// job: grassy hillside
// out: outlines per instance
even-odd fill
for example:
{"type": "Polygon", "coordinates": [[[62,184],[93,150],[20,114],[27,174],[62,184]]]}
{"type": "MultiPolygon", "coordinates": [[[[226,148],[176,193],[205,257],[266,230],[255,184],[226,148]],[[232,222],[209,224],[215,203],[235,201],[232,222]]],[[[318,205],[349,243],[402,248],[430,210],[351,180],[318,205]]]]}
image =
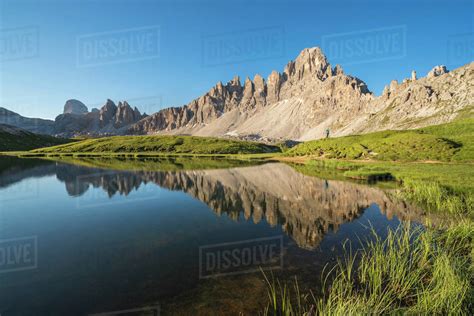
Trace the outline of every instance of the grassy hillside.
{"type": "Polygon", "coordinates": [[[280,151],[279,147],[252,142],[240,141],[205,137],[183,136],[116,136],[96,139],[90,139],[68,144],[34,150],[33,153],[149,153],[192,154],[248,154],[278,152],[280,151]]]}
{"type": "Polygon", "coordinates": [[[286,155],[295,156],[311,156],[342,159],[362,159],[411,161],[422,160],[461,161],[474,161],[474,117],[448,123],[414,130],[398,131],[384,131],[367,134],[317,140],[303,143],[288,151],[286,155]]]}
{"type": "Polygon", "coordinates": [[[35,134],[21,129],[6,125],[0,124],[0,151],[12,151],[29,150],[37,148],[51,146],[71,142],[67,139],[57,138],[50,136],[35,134]]]}

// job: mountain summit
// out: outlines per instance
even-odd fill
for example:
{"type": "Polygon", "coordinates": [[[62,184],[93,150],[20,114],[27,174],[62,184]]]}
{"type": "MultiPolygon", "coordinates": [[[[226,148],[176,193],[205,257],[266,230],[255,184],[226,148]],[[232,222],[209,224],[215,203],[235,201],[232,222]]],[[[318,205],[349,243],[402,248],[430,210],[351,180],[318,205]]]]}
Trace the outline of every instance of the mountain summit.
{"type": "Polygon", "coordinates": [[[415,71],[401,83],[393,81],[385,89],[381,96],[375,97],[364,82],[358,78],[345,74],[340,65],[332,66],[319,47],[303,49],[295,60],[288,63],[282,73],[273,71],[266,80],[258,74],[252,79],[246,78],[242,86],[238,76],[225,84],[218,83],[205,94],[184,106],[165,109],[150,116],[131,126],[127,133],[136,134],[164,133],[169,134],[189,134],[203,136],[228,136],[246,139],[271,140],[308,140],[324,137],[324,131],[328,128],[333,136],[338,136],[387,129],[399,129],[414,128],[447,122],[453,119],[466,107],[472,107],[473,98],[474,63],[469,64],[449,73],[445,66],[436,66],[425,78],[417,79],[415,71]]]}
{"type": "Polygon", "coordinates": [[[83,114],[88,112],[88,109],[86,105],[85,105],[80,101],[73,99],[71,99],[65,102],[63,114],[83,114]]]}

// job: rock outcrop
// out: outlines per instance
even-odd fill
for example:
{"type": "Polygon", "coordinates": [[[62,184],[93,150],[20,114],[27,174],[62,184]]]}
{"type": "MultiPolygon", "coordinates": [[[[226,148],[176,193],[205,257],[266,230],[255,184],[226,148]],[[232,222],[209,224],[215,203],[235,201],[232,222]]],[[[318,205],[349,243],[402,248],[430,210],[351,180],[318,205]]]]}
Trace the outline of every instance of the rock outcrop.
{"type": "Polygon", "coordinates": [[[424,78],[417,78],[416,71],[412,71],[411,76],[399,83],[395,80],[386,86],[381,96],[375,97],[362,80],[345,74],[339,65],[332,67],[320,49],[316,47],[303,50],[295,60],[288,63],[281,74],[274,70],[266,80],[258,74],[252,79],[246,78],[242,85],[238,76],[225,84],[219,82],[204,95],[181,107],[168,108],[152,115],[131,126],[127,132],[133,134],[189,134],[202,136],[235,137],[246,139],[278,141],[285,140],[295,140],[300,141],[321,138],[328,127],[331,131],[331,135],[340,136],[356,133],[364,133],[378,130],[414,128],[447,122],[455,118],[461,110],[473,105],[474,64],[469,64],[454,71],[447,76],[441,76],[448,73],[445,66],[437,66],[424,78]]]}
{"type": "Polygon", "coordinates": [[[88,109],[86,105],[85,105],[80,101],[73,99],[69,99],[71,100],[67,100],[64,106],[63,114],[83,114],[88,112],[88,109]]]}
{"type": "Polygon", "coordinates": [[[117,112],[117,107],[113,101],[109,99],[108,99],[105,104],[99,111],[99,128],[103,128],[111,123],[112,120],[115,116],[117,112]]]}
{"type": "Polygon", "coordinates": [[[136,107],[133,109],[131,107],[126,101],[123,102],[119,102],[115,116],[115,118],[113,126],[118,129],[131,124],[135,123],[141,119],[143,118],[141,113],[140,112],[136,107]]]}

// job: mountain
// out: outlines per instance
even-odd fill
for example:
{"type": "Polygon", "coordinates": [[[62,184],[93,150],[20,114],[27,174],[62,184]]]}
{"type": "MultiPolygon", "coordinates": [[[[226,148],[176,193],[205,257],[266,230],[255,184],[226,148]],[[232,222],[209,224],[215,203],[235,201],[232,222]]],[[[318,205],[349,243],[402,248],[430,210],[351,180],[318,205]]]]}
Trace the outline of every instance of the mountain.
{"type": "Polygon", "coordinates": [[[0,151],[18,151],[29,150],[42,147],[46,147],[63,144],[64,144],[70,141],[66,139],[57,138],[45,135],[40,135],[9,125],[4,124],[0,124],[0,151]]]}
{"type": "Polygon", "coordinates": [[[54,127],[54,134],[68,137],[81,135],[94,136],[117,135],[123,134],[132,124],[137,122],[146,117],[146,114],[142,114],[136,107],[132,108],[126,101],[120,102],[116,105],[112,100],[108,99],[104,105],[100,109],[96,109],[90,112],[87,111],[87,106],[85,112],[77,113],[85,108],[76,108],[75,112],[66,111],[66,105],[64,113],[56,117],[54,127]]]}
{"type": "Polygon", "coordinates": [[[273,142],[280,141],[305,141],[325,137],[325,132],[328,128],[331,136],[342,136],[391,129],[411,129],[449,122],[463,114],[474,109],[474,62],[450,72],[443,66],[435,66],[424,78],[417,78],[416,71],[400,83],[394,80],[387,85],[380,96],[375,96],[361,79],[345,74],[340,65],[332,66],[319,47],[304,49],[295,60],[288,63],[282,72],[273,71],[266,80],[258,74],[252,80],[248,78],[242,84],[238,75],[226,84],[219,82],[204,95],[183,106],[164,109],[149,116],[132,107],[126,101],[116,104],[110,99],[99,109],[94,109],[90,112],[82,102],[72,99],[66,102],[63,113],[56,117],[55,121],[26,118],[0,107],[0,122],[16,126],[33,132],[67,137],[84,136],[166,134],[182,134],[200,136],[227,137],[273,142]]]}
{"type": "Polygon", "coordinates": [[[224,137],[229,136],[247,139],[274,140],[290,139],[303,141],[325,137],[325,129],[330,129],[331,135],[338,136],[388,129],[405,129],[449,122],[465,109],[472,109],[474,102],[474,62],[449,73],[444,66],[436,66],[425,78],[417,79],[416,74],[400,83],[393,81],[385,89],[381,96],[376,97],[362,80],[344,73],[340,66],[332,67],[319,47],[303,50],[295,60],[288,63],[282,73],[273,71],[266,80],[257,74],[252,81],[248,77],[242,86],[239,76],[224,85],[220,82],[204,95],[184,106],[165,109],[150,116],[131,126],[127,133],[134,134],[147,134],[158,133],[224,137]]]}
{"type": "Polygon", "coordinates": [[[11,111],[0,107],[0,124],[6,124],[27,130],[33,133],[51,135],[62,137],[87,136],[93,136],[116,135],[124,134],[129,127],[147,116],[146,114],[142,114],[136,107],[132,108],[126,101],[116,104],[109,98],[101,109],[93,109],[89,112],[87,106],[74,98],[65,102],[63,113],[57,116],[54,121],[50,120],[23,117],[17,113],[11,111]]]}
{"type": "Polygon", "coordinates": [[[17,127],[34,133],[43,134],[53,134],[54,126],[54,121],[36,118],[30,118],[22,116],[19,114],[2,107],[0,107],[0,124],[5,124],[17,127]]]}

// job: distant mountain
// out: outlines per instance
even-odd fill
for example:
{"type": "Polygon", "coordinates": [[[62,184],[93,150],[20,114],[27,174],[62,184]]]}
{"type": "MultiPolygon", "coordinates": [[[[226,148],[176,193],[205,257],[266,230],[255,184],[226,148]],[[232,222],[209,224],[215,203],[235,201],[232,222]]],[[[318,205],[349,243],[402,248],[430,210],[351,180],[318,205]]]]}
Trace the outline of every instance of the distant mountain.
{"type": "Polygon", "coordinates": [[[66,102],[64,113],[56,117],[54,124],[54,130],[52,134],[70,137],[82,135],[93,136],[115,135],[124,134],[131,125],[146,117],[146,114],[142,114],[136,107],[132,108],[126,101],[120,102],[116,105],[112,100],[108,99],[102,108],[93,110],[92,112],[88,112],[86,106],[82,107],[82,103],[76,100],[70,100],[66,102]]]}
{"type": "Polygon", "coordinates": [[[101,109],[93,109],[90,113],[87,107],[82,102],[72,99],[65,102],[63,113],[57,116],[54,121],[34,118],[27,118],[4,108],[0,108],[0,123],[7,124],[21,128],[34,133],[51,135],[63,137],[86,136],[94,136],[115,135],[124,134],[129,127],[147,116],[146,114],[142,114],[136,107],[132,108],[126,101],[118,103],[118,107],[110,98],[101,109]]]}
{"type": "Polygon", "coordinates": [[[28,118],[0,106],[0,124],[5,124],[17,127],[34,133],[43,134],[53,134],[54,128],[54,121],[36,118],[28,118]]]}
{"type": "Polygon", "coordinates": [[[86,105],[85,105],[80,101],[73,99],[71,99],[65,102],[63,114],[83,114],[88,112],[88,109],[86,105]]]}
{"type": "Polygon", "coordinates": [[[34,134],[34,133],[9,125],[4,124],[0,124],[0,151],[18,151],[29,150],[44,147],[52,146],[66,143],[71,141],[66,139],[56,138],[51,136],[34,134]]]}
{"type": "Polygon", "coordinates": [[[385,89],[381,96],[375,97],[362,80],[345,74],[340,66],[332,67],[319,47],[303,50],[295,61],[289,61],[282,74],[274,70],[265,81],[259,74],[255,76],[252,82],[248,77],[242,86],[238,76],[225,85],[220,82],[207,93],[184,106],[165,109],[148,117],[133,125],[128,132],[134,134],[162,133],[167,134],[186,134],[206,136],[227,136],[248,139],[274,139],[309,140],[325,137],[325,129],[330,129],[330,135],[337,136],[387,129],[408,129],[449,122],[465,110],[472,110],[474,102],[474,62],[449,73],[444,66],[436,66],[425,78],[417,79],[415,73],[401,83],[393,81],[385,89]]]}

